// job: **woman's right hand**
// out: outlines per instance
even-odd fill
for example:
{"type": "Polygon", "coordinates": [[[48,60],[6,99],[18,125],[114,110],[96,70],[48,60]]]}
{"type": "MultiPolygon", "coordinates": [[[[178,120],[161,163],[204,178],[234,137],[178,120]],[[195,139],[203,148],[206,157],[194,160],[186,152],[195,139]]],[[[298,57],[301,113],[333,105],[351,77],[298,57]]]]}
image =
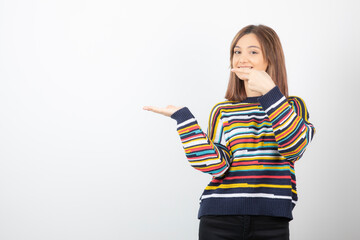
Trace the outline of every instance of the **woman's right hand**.
{"type": "Polygon", "coordinates": [[[171,105],[166,106],[168,107],[162,108],[150,106],[144,106],[143,109],[145,110],[154,112],[169,117],[174,113],[184,107],[179,107],[171,105]]]}

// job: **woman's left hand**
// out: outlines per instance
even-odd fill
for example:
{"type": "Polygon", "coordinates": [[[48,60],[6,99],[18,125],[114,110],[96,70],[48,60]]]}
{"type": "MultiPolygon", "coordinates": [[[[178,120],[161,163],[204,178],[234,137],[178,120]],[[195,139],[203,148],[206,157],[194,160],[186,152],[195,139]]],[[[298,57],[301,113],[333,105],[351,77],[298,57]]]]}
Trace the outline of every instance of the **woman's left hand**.
{"type": "Polygon", "coordinates": [[[250,90],[258,92],[262,94],[263,95],[270,91],[270,90],[276,86],[274,82],[268,74],[264,71],[260,71],[255,69],[243,68],[234,68],[230,70],[236,73],[236,74],[241,80],[246,81],[247,81],[247,86],[250,90]]]}

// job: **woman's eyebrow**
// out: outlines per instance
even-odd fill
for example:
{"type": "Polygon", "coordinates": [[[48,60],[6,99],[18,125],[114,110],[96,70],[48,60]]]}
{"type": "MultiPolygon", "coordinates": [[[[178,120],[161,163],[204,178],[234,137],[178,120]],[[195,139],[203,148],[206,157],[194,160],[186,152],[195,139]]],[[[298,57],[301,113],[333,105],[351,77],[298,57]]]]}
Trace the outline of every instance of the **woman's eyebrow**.
{"type": "MultiPolygon", "coordinates": [[[[249,46],[246,48],[256,48],[260,49],[260,47],[256,46],[249,46]]],[[[236,46],[233,48],[240,48],[242,47],[236,46]]]]}

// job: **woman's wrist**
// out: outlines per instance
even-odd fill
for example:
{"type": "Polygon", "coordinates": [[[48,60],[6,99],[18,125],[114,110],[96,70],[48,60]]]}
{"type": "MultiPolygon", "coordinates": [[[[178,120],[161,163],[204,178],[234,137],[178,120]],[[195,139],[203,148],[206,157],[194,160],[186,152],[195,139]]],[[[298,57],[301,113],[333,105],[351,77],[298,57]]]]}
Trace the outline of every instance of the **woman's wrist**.
{"type": "Polygon", "coordinates": [[[273,84],[271,84],[267,87],[266,87],[262,93],[262,95],[264,95],[269,92],[273,89],[275,88],[273,87],[277,87],[276,86],[274,82],[273,84]]]}

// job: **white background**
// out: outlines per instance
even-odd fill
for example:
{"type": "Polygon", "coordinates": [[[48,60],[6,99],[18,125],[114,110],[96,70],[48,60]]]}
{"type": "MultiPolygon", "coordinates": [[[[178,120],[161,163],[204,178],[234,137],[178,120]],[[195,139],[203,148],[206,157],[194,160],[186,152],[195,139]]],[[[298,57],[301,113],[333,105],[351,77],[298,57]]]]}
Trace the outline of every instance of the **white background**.
{"type": "Polygon", "coordinates": [[[283,45],[288,73],[290,94],[299,96],[305,100],[317,132],[305,155],[296,165],[299,199],[291,226],[292,240],[333,239],[358,239],[359,187],[356,176],[359,163],[358,94],[359,90],[360,22],[358,1],[288,1],[284,0],[272,1],[210,1],[182,1],[48,0],[0,0],[0,240],[43,240],[72,239],[77,240],[150,239],[197,240],[198,223],[197,216],[199,197],[211,177],[191,168],[185,157],[174,120],[141,109],[146,105],[165,106],[169,104],[189,107],[205,132],[210,111],[214,104],[224,100],[229,74],[229,49],[232,38],[243,27],[249,24],[266,24],[278,33],[283,45]]]}

